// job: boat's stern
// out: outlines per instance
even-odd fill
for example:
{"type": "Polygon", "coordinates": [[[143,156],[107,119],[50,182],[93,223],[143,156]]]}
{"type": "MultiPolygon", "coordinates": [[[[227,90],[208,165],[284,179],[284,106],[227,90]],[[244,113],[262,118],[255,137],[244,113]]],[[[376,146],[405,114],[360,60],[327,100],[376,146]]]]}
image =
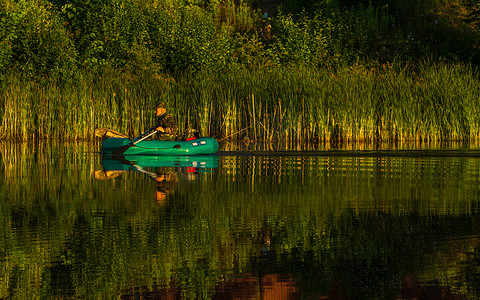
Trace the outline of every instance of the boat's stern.
{"type": "Polygon", "coordinates": [[[219,148],[219,145],[216,139],[211,137],[207,137],[203,138],[199,138],[192,140],[186,142],[190,143],[189,147],[191,152],[195,154],[213,154],[217,152],[219,148]]]}

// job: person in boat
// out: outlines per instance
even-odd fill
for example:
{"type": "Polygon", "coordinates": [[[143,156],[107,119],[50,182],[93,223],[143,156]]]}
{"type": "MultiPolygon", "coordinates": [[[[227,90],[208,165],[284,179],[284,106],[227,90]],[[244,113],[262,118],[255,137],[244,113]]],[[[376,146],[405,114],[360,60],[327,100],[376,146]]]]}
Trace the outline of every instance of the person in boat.
{"type": "Polygon", "coordinates": [[[167,111],[165,107],[165,103],[159,103],[155,108],[155,113],[157,118],[156,121],[155,128],[160,134],[157,135],[158,139],[165,140],[175,140],[177,137],[177,132],[178,128],[176,123],[174,119],[171,115],[167,113],[167,111]]]}
{"type": "Polygon", "coordinates": [[[174,119],[167,111],[165,107],[165,103],[162,102],[155,107],[155,112],[157,119],[154,128],[160,132],[157,139],[166,140],[174,140],[179,141],[192,139],[200,137],[198,131],[190,128],[179,134],[177,133],[178,129],[177,125],[174,119]]]}

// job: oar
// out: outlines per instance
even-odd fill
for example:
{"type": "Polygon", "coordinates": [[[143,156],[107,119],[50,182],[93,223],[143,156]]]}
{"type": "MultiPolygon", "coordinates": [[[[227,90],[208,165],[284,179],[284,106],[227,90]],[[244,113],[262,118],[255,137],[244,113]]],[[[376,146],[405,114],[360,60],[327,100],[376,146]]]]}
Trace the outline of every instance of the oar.
{"type": "Polygon", "coordinates": [[[111,153],[113,155],[120,155],[122,154],[131,147],[134,146],[138,143],[155,134],[159,131],[155,130],[154,130],[149,134],[148,134],[137,140],[128,144],[123,146],[120,148],[116,150],[111,153]]]}
{"type": "Polygon", "coordinates": [[[136,140],[140,139],[141,138],[145,135],[152,131],[152,130],[156,128],[156,126],[154,126],[150,128],[145,132],[141,134],[141,135],[136,138],[136,140]]]}

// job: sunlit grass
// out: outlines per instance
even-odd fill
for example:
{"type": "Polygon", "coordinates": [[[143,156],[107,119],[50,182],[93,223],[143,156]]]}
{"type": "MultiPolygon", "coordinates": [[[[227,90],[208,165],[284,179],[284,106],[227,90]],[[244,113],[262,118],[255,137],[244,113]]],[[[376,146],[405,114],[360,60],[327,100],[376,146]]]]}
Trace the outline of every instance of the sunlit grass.
{"type": "Polygon", "coordinates": [[[220,139],[241,139],[283,142],[379,142],[458,140],[476,140],[479,136],[479,125],[478,112],[480,93],[478,74],[466,66],[451,64],[425,64],[415,69],[408,65],[388,65],[373,69],[362,66],[349,67],[334,71],[329,69],[313,69],[301,66],[264,68],[253,71],[241,69],[222,73],[205,71],[194,75],[185,75],[174,78],[149,75],[139,79],[126,78],[110,72],[101,77],[63,85],[54,84],[38,85],[32,82],[19,80],[14,77],[2,82],[2,123],[0,135],[3,139],[25,140],[30,139],[45,139],[90,140],[94,138],[94,128],[99,127],[111,128],[132,135],[138,135],[154,123],[153,107],[160,102],[166,102],[171,114],[177,119],[180,129],[191,127],[198,129],[205,136],[214,136],[220,139]]]}

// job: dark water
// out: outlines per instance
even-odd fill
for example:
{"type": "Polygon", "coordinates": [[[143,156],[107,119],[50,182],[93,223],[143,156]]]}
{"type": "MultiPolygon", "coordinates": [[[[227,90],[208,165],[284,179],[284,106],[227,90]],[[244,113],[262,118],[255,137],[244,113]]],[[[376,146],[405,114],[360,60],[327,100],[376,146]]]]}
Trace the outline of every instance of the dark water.
{"type": "Polygon", "coordinates": [[[135,161],[111,161],[93,152],[99,148],[94,144],[42,144],[38,145],[0,145],[0,268],[0,298],[56,298],[263,299],[393,299],[479,298],[480,292],[480,151],[474,148],[400,149],[389,150],[253,151],[224,151],[215,156],[158,160],[140,158],[135,161]]]}

